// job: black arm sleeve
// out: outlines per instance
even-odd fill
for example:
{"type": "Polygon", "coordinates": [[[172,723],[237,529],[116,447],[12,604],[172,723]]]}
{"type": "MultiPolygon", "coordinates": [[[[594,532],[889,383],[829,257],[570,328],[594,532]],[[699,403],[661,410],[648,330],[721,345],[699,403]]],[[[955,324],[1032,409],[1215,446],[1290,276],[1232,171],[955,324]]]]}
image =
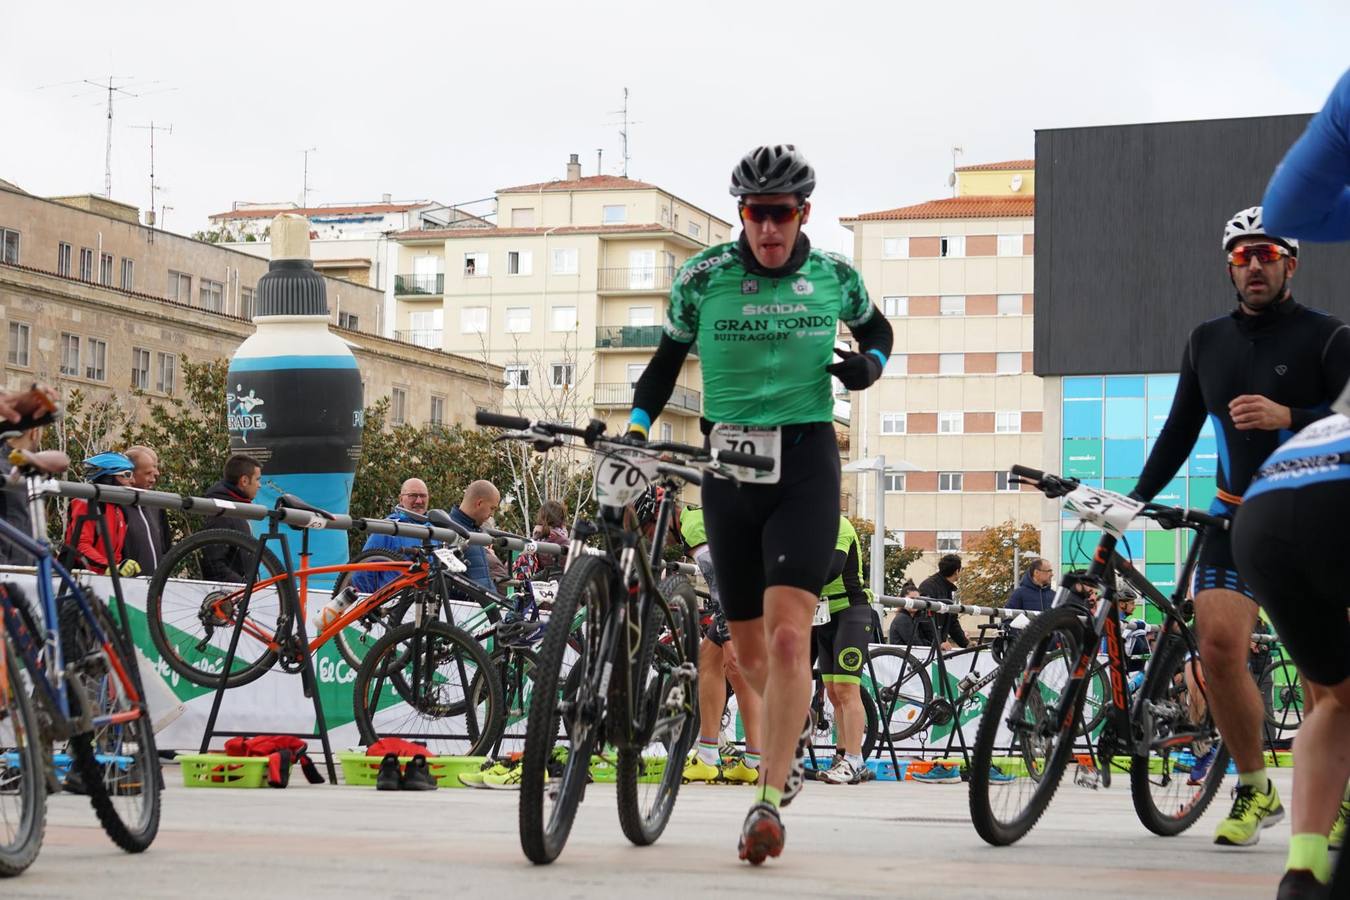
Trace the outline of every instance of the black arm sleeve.
{"type": "Polygon", "coordinates": [[[633,407],[647,413],[653,421],[657,418],[670,398],[681,368],[692,344],[676,341],[663,332],[656,352],[635,385],[633,407]]]}
{"type": "Polygon", "coordinates": [[[826,574],[825,583],[828,584],[840,576],[843,572],[847,563],[849,554],[842,550],[836,550],[833,553],[830,564],[829,569],[826,574]]]}
{"type": "Polygon", "coordinates": [[[873,305],[871,314],[864,323],[850,330],[859,345],[860,352],[878,351],[885,357],[889,358],[893,345],[893,330],[888,320],[877,307],[873,305]]]}
{"type": "Polygon", "coordinates": [[[969,640],[960,623],[959,618],[956,614],[951,614],[947,616],[948,621],[947,626],[947,639],[961,648],[965,648],[969,647],[969,640]]]}
{"type": "MultiPolygon", "coordinates": [[[[1340,325],[1331,335],[1324,346],[1322,356],[1322,377],[1332,402],[1340,396],[1350,378],[1350,326],[1340,325]]],[[[1291,430],[1297,432],[1313,422],[1329,414],[1329,407],[1318,407],[1313,409],[1291,408],[1291,430]]]]}
{"type": "Polygon", "coordinates": [[[1191,356],[1192,341],[1188,341],[1181,365],[1178,387],[1167,419],[1138,479],[1134,493],[1146,501],[1151,500],[1176,474],[1187,459],[1204,424],[1206,411],[1198,377],[1191,356]]]}

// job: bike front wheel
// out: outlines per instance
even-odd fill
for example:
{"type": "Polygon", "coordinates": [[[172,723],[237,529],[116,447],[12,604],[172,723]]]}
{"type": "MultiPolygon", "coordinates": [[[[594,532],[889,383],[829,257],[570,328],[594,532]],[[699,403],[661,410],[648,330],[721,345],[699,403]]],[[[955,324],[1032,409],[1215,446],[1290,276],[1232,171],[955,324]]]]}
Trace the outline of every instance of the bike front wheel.
{"type": "Polygon", "coordinates": [[[1259,681],[1265,708],[1265,720],[1268,726],[1278,732],[1292,733],[1299,728],[1305,713],[1305,698],[1303,678],[1294,663],[1286,658],[1267,665],[1259,681]]]}
{"type": "Polygon", "coordinates": [[[20,677],[21,669],[17,656],[5,633],[4,622],[0,621],[0,696],[0,877],[16,876],[29,867],[39,854],[44,836],[46,800],[44,756],[48,751],[41,738],[37,719],[29,695],[28,681],[20,677]]]}

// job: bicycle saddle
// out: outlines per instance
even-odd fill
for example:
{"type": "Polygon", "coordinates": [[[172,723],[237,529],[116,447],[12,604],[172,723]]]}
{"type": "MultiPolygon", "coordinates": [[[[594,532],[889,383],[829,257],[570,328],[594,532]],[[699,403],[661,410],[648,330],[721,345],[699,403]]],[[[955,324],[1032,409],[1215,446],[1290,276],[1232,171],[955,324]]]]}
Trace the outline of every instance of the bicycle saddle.
{"type": "Polygon", "coordinates": [[[452,529],[456,527],[450,516],[445,510],[439,509],[430,509],[424,519],[434,526],[452,529]]]}
{"type": "Polygon", "coordinates": [[[281,508],[310,512],[328,520],[332,520],[336,517],[327,511],[307,503],[293,494],[283,493],[278,497],[277,506],[281,508]]]}

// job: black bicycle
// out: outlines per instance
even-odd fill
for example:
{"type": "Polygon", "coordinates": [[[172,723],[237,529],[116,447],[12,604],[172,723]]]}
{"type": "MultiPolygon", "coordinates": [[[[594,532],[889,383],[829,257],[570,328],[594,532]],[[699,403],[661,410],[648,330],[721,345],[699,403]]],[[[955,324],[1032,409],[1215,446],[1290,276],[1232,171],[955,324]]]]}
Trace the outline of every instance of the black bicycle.
{"type": "Polygon", "coordinates": [[[562,444],[563,437],[578,437],[596,454],[595,491],[600,511],[594,522],[578,519],[573,525],[566,569],[553,604],[552,622],[540,647],[523,757],[519,814],[522,849],[533,863],[550,863],[561,853],[588,783],[593,752],[607,744],[617,750],[616,782],[620,824],[625,835],[636,845],[649,845],[659,838],[669,819],[681,781],[683,764],[697,734],[697,655],[700,636],[699,610],[688,594],[667,597],[659,588],[663,546],[675,509],[675,494],[684,483],[701,483],[701,467],[725,471],[725,464],[770,469],[771,459],[665,442],[651,443],[603,436],[604,422],[594,421],[584,429],[479,411],[478,425],[508,429],[503,438],[529,441],[541,452],[562,444]],[[648,549],[628,505],[653,483],[666,487],[648,549]],[[555,623],[571,623],[579,608],[587,609],[577,654],[570,650],[572,633],[555,623]]]}
{"type": "Polygon", "coordinates": [[[1194,540],[1171,601],[1115,550],[1117,532],[1134,517],[1151,518],[1165,528],[1227,528],[1227,520],[1198,511],[1148,504],[1025,467],[1013,466],[1011,472],[1052,498],[1068,498],[1067,506],[1085,520],[1104,527],[1087,574],[1063,580],[1052,608],[1035,617],[1007,653],[980,721],[972,764],[969,800],[973,823],[980,836],[992,845],[1011,845],[1031,830],[1049,805],[1080,739],[1086,752],[1079,757],[1076,781],[1090,787],[1111,785],[1113,768],[1128,767],[1135,810],[1148,830],[1165,837],[1182,833],[1200,818],[1218,790],[1229,758],[1209,714],[1197,645],[1187,621],[1193,612],[1185,594],[1203,540],[1194,540]],[[1139,689],[1129,697],[1116,581],[1120,578],[1166,616],[1139,689]],[[1111,696],[1104,723],[1095,738],[1081,729],[1091,670],[1104,641],[1111,696]],[[1011,781],[990,778],[996,762],[1011,781]]]}

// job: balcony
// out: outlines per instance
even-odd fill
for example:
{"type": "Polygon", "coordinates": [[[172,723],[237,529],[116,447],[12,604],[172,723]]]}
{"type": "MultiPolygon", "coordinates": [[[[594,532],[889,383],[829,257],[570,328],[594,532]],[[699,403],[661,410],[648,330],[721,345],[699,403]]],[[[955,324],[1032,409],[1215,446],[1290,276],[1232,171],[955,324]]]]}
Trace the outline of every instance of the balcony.
{"type": "MultiPolygon", "coordinates": [[[[594,406],[599,407],[631,407],[634,393],[634,385],[629,383],[596,383],[594,391],[594,406]]],[[[671,412],[697,415],[701,413],[701,392],[676,385],[666,408],[671,412]]]]}
{"type": "Polygon", "coordinates": [[[399,274],[395,276],[395,290],[397,295],[440,295],[444,293],[444,273],[438,274],[399,274]]]}
{"type": "Polygon", "coordinates": [[[673,282],[675,266],[652,266],[644,267],[604,268],[598,270],[597,290],[602,293],[625,292],[664,292],[669,290],[673,282]]]}
{"type": "MultiPolygon", "coordinates": [[[[658,346],[663,328],[658,325],[601,325],[596,328],[596,350],[636,350],[653,349],[658,346]]],[[[690,347],[690,355],[698,356],[697,343],[690,347]]]]}
{"type": "Polygon", "coordinates": [[[414,329],[410,330],[395,330],[394,339],[421,347],[438,350],[443,350],[442,329],[414,329]]]}

